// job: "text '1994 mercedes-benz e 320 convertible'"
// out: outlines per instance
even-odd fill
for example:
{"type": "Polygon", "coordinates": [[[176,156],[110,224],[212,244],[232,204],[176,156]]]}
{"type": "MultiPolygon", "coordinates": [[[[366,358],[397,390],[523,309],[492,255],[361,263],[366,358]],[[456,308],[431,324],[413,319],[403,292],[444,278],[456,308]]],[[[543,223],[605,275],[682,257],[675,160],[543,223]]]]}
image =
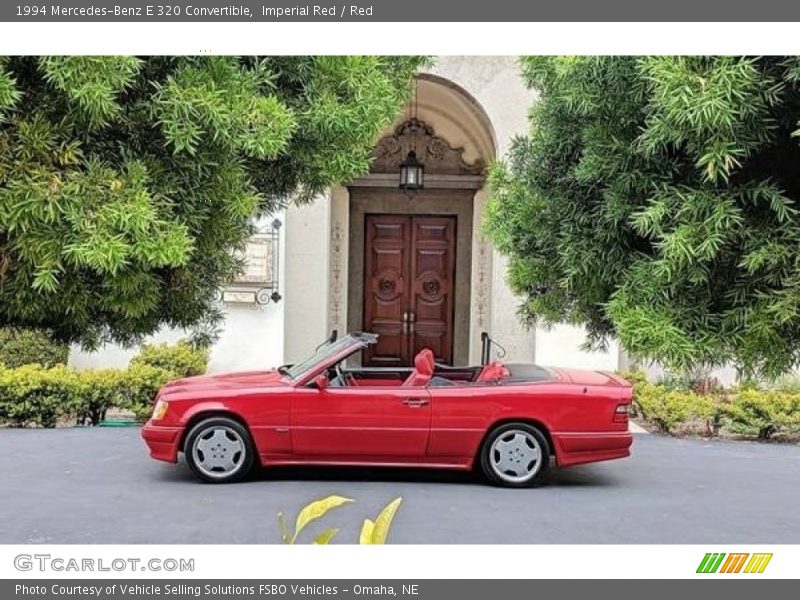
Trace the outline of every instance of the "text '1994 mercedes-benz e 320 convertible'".
{"type": "Polygon", "coordinates": [[[174,463],[182,451],[190,468],[204,482],[230,482],[242,479],[256,466],[312,465],[421,467],[468,470],[478,466],[491,483],[512,487],[532,486],[544,481],[551,459],[560,467],[630,456],[632,437],[628,430],[628,412],[632,395],[631,384],[611,373],[493,362],[475,367],[455,367],[436,364],[431,350],[423,349],[415,356],[413,369],[348,367],[348,360],[378,340],[374,333],[352,333],[324,344],[308,360],[271,370],[190,377],[168,383],[158,393],[151,418],[141,430],[153,458],[174,463]]]}

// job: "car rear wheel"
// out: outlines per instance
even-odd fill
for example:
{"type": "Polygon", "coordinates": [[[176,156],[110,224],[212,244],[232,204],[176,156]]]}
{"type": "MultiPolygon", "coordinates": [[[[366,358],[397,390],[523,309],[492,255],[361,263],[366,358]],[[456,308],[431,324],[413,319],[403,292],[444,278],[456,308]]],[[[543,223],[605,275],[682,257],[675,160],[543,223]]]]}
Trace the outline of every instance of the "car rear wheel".
{"type": "Polygon", "coordinates": [[[480,461],[483,472],[492,483],[508,487],[531,487],[542,483],[549,468],[550,448],[546,438],[538,428],[525,423],[508,423],[497,427],[488,435],[482,447],[480,461]]]}
{"type": "Polygon", "coordinates": [[[190,431],[186,439],[185,454],[188,465],[198,478],[206,482],[215,483],[227,483],[241,480],[251,471],[255,458],[252,441],[247,429],[235,420],[225,417],[210,417],[196,424],[190,431]]]}

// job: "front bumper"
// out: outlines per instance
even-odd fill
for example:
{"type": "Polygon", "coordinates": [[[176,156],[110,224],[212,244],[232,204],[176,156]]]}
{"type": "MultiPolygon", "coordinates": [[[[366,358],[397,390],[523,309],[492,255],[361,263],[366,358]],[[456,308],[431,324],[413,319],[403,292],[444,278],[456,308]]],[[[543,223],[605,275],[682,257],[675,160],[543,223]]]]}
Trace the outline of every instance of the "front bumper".
{"type": "Polygon", "coordinates": [[[178,449],[183,428],[155,425],[151,421],[147,421],[141,431],[141,435],[148,447],[152,458],[173,463],[177,462],[178,449]]]}
{"type": "Polygon", "coordinates": [[[608,460],[630,456],[630,447],[634,438],[631,433],[627,431],[618,432],[568,432],[552,433],[552,438],[554,443],[557,462],[558,466],[567,466],[608,460]]]}

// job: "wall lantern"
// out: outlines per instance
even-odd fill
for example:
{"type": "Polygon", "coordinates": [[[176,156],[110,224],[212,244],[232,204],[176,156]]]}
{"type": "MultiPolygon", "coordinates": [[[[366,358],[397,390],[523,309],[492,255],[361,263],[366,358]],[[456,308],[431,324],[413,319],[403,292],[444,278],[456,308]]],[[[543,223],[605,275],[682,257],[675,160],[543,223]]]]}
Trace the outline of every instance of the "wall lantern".
{"type": "MultiPolygon", "coordinates": [[[[401,190],[414,192],[424,187],[424,166],[418,159],[416,153],[416,142],[417,134],[415,130],[413,137],[413,145],[400,165],[400,181],[399,186],[401,190]]],[[[412,100],[413,118],[408,122],[419,123],[417,116],[419,103],[418,98],[419,90],[418,83],[415,82],[414,96],[412,100]]]]}
{"type": "Polygon", "coordinates": [[[405,159],[400,166],[400,188],[406,190],[416,190],[424,187],[424,165],[418,161],[415,150],[410,150],[405,159]]]}

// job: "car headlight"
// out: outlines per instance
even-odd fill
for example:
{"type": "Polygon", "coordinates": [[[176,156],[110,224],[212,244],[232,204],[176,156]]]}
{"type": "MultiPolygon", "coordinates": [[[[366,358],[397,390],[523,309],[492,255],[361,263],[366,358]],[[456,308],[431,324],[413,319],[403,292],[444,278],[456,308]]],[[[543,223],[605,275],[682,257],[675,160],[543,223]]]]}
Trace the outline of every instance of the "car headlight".
{"type": "Polygon", "coordinates": [[[155,405],[152,415],[152,420],[160,420],[166,415],[168,407],[168,403],[162,400],[158,400],[155,405]]]}

